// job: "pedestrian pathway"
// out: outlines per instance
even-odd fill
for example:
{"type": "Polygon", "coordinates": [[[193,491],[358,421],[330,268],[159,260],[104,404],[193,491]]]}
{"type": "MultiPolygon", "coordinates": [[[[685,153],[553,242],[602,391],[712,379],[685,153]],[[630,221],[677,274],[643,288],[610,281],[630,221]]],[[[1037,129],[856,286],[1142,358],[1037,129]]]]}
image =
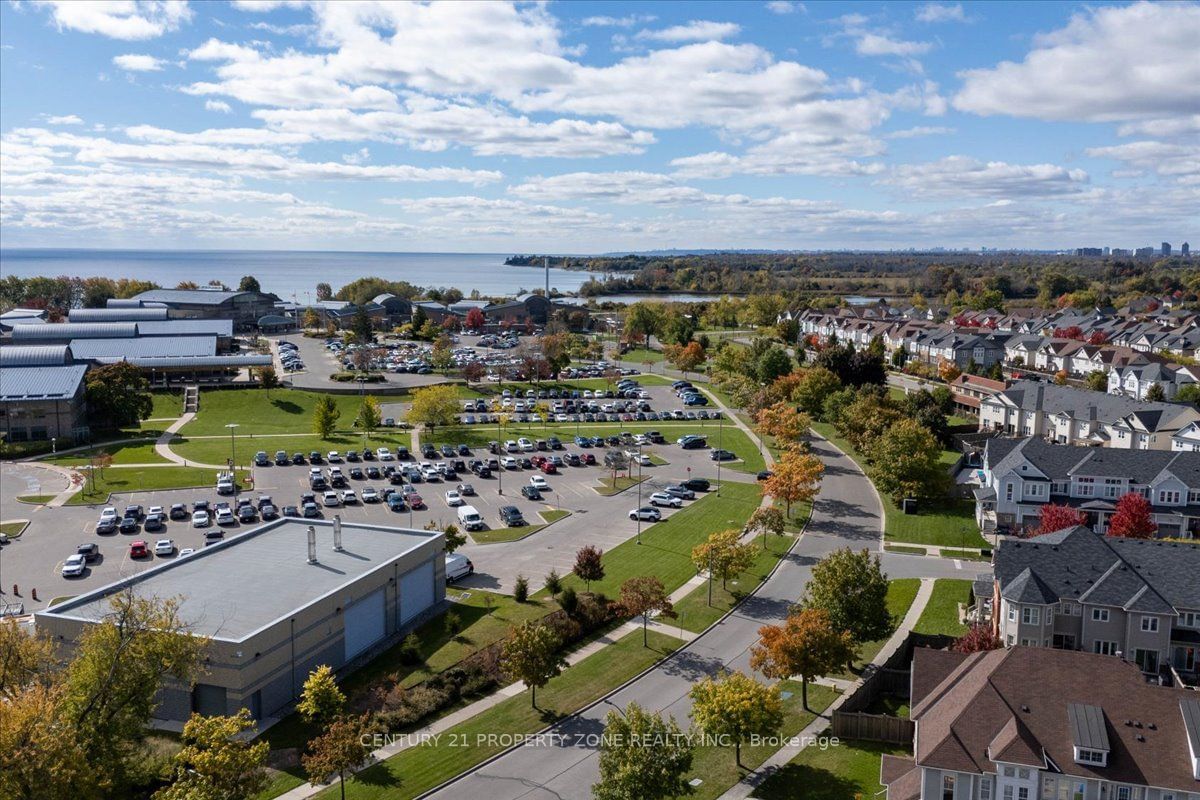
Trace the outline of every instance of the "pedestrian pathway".
{"type": "MultiPolygon", "coordinates": [[[[852,682],[836,679],[822,679],[814,682],[836,688],[842,692],[826,710],[815,718],[798,736],[792,737],[793,744],[785,746],[771,756],[756,769],[744,775],[741,781],[722,795],[720,800],[742,800],[750,796],[754,790],[773,774],[793,760],[803,749],[828,727],[831,716],[846,700],[857,685],[862,679],[852,682]]],[[[885,663],[899,648],[920,617],[932,595],[934,579],[923,578],[914,601],[888,641],[864,670],[864,675],[885,663]]]]}

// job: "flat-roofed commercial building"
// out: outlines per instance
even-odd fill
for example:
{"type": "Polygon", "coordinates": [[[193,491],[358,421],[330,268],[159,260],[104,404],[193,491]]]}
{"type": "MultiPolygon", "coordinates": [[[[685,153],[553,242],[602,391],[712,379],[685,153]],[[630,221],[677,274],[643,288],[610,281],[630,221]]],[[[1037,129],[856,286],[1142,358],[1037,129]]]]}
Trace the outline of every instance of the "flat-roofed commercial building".
{"type": "Polygon", "coordinates": [[[333,520],[278,520],[78,597],[35,615],[37,627],[65,645],[75,642],[87,627],[105,618],[113,596],[128,589],[143,597],[180,598],[180,615],[195,634],[210,638],[204,672],[194,686],[171,685],[161,690],[156,719],[183,721],[194,711],[206,714],[231,714],[245,706],[257,720],[275,716],[297,699],[309,671],[326,664],[341,672],[352,670],[441,609],[445,601],[444,535],[439,532],[340,522],[333,520]]]}
{"type": "MultiPolygon", "coordinates": [[[[85,376],[87,365],[65,364],[60,360],[70,349],[63,347],[4,348],[15,351],[13,362],[18,365],[0,367],[0,432],[8,442],[45,441],[52,439],[74,439],[86,434],[85,376]],[[33,365],[40,360],[50,362],[33,365]]],[[[11,361],[6,352],[4,362],[11,361]]]]}

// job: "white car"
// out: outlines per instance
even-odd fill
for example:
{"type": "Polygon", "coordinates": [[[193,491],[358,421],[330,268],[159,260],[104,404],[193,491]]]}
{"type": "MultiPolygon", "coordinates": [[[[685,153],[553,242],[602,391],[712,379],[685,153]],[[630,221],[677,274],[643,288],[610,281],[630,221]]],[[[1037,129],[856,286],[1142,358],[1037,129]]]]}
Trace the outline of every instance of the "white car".
{"type": "Polygon", "coordinates": [[[543,476],[539,475],[534,475],[529,478],[530,485],[540,490],[544,490],[549,489],[549,484],[543,476]]]}
{"type": "Polygon", "coordinates": [[[77,577],[83,575],[86,568],[86,558],[80,554],[75,554],[68,557],[64,563],[61,571],[62,577],[77,577]]]}
{"type": "Polygon", "coordinates": [[[640,519],[646,521],[656,522],[661,520],[661,513],[658,508],[647,506],[631,510],[628,515],[630,520],[635,520],[640,519]]]}
{"type": "Polygon", "coordinates": [[[208,511],[200,510],[202,511],[197,511],[192,514],[192,527],[197,528],[201,528],[208,527],[211,523],[210,517],[208,511]]]}
{"type": "Polygon", "coordinates": [[[326,507],[336,507],[342,504],[337,492],[333,491],[326,491],[323,495],[323,502],[326,507]]]}
{"type": "Polygon", "coordinates": [[[103,508],[100,517],[102,521],[110,519],[118,519],[118,512],[116,508],[111,506],[103,508]]]}
{"type": "Polygon", "coordinates": [[[664,506],[672,508],[681,508],[684,502],[679,498],[665,492],[657,492],[650,495],[648,501],[651,505],[658,506],[664,506]]]}
{"type": "Polygon", "coordinates": [[[453,507],[457,507],[463,505],[465,501],[463,499],[462,495],[456,490],[448,490],[445,494],[445,499],[448,506],[453,507]]]}
{"type": "Polygon", "coordinates": [[[377,502],[379,499],[379,493],[374,487],[369,486],[362,488],[362,499],[364,503],[371,502],[377,502]]]}
{"type": "Polygon", "coordinates": [[[525,437],[518,438],[518,445],[523,452],[531,452],[536,449],[533,441],[525,437]]]}
{"type": "Polygon", "coordinates": [[[390,461],[394,460],[394,456],[388,447],[381,447],[376,450],[376,457],[381,461],[390,461]]]}
{"type": "Polygon", "coordinates": [[[342,457],[338,451],[328,451],[326,458],[327,462],[333,464],[342,462],[342,457]]]}
{"type": "Polygon", "coordinates": [[[184,548],[179,551],[178,556],[180,558],[194,554],[196,552],[194,548],[188,547],[189,548],[184,548]]]}
{"type": "Polygon", "coordinates": [[[175,545],[172,539],[166,538],[156,541],[154,549],[155,555],[162,556],[170,556],[175,550],[175,545]]]}
{"type": "Polygon", "coordinates": [[[354,490],[348,489],[341,492],[341,502],[345,505],[358,504],[358,498],[354,490]]]}
{"type": "Polygon", "coordinates": [[[422,467],[421,470],[422,477],[427,481],[437,481],[441,479],[441,473],[437,468],[431,464],[422,467]]]}
{"type": "Polygon", "coordinates": [[[633,461],[644,466],[651,466],[653,463],[649,455],[644,453],[634,457],[633,461]]]}
{"type": "Polygon", "coordinates": [[[228,508],[219,508],[216,512],[216,525],[232,525],[235,521],[235,516],[232,510],[228,508]]]}
{"type": "Polygon", "coordinates": [[[147,510],[147,516],[154,515],[158,515],[164,518],[166,517],[163,506],[159,505],[152,505],[147,510]]]}
{"type": "Polygon", "coordinates": [[[639,433],[634,435],[633,439],[634,443],[642,445],[649,444],[650,442],[649,437],[643,433],[639,433]]]}
{"type": "Polygon", "coordinates": [[[510,453],[518,452],[520,449],[520,447],[515,440],[507,440],[504,446],[505,450],[510,453]]]}
{"type": "Polygon", "coordinates": [[[513,470],[518,469],[519,463],[515,457],[511,456],[503,456],[499,462],[502,467],[506,469],[513,470]]]}

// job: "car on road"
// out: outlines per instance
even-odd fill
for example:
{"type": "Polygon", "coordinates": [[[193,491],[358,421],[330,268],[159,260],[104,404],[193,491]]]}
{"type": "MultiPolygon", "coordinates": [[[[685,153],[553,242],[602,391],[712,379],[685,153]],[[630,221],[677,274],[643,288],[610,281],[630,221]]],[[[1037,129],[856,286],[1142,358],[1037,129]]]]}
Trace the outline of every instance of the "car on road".
{"type": "Polygon", "coordinates": [[[77,554],[73,554],[66,559],[61,569],[61,573],[63,577],[78,577],[83,575],[87,566],[87,562],[84,556],[77,554]]]}
{"type": "Polygon", "coordinates": [[[521,488],[521,494],[529,500],[540,501],[542,498],[540,491],[537,487],[530,485],[526,485],[521,488]]]}
{"type": "Polygon", "coordinates": [[[468,483],[459,483],[456,488],[460,495],[464,497],[472,496],[476,496],[476,491],[472,484],[468,483]]]}
{"type": "Polygon", "coordinates": [[[516,506],[508,505],[500,508],[498,512],[506,527],[523,527],[526,523],[521,512],[516,506]]]}
{"type": "Polygon", "coordinates": [[[709,455],[710,460],[717,461],[727,461],[734,460],[738,457],[733,452],[723,449],[714,449],[709,455]]]}
{"type": "Polygon", "coordinates": [[[100,557],[99,545],[91,542],[81,544],[77,547],[76,554],[82,556],[86,562],[90,563],[100,557]]]}
{"type": "Polygon", "coordinates": [[[445,559],[445,576],[448,583],[473,574],[474,570],[473,564],[466,556],[457,553],[447,555],[445,559]]]}
{"type": "Polygon", "coordinates": [[[282,507],[281,512],[282,516],[287,517],[300,517],[301,513],[298,507],[294,505],[286,505],[282,507]]]}
{"type": "Polygon", "coordinates": [[[208,512],[204,510],[194,511],[191,517],[191,523],[193,528],[203,528],[208,527],[211,523],[210,517],[208,512]]]}
{"type": "Polygon", "coordinates": [[[762,481],[766,481],[773,477],[774,473],[769,470],[764,470],[756,473],[756,480],[761,482],[762,481]]]}
{"type": "Polygon", "coordinates": [[[151,556],[146,541],[138,540],[131,543],[129,553],[130,558],[146,558],[151,556]]]}
{"type": "Polygon", "coordinates": [[[674,508],[682,507],[683,500],[666,492],[655,492],[648,497],[648,502],[654,506],[662,506],[674,508]]]}
{"type": "Polygon", "coordinates": [[[156,540],[154,551],[155,555],[160,556],[168,556],[175,552],[175,545],[172,539],[168,538],[156,540]]]}
{"type": "Polygon", "coordinates": [[[376,449],[376,455],[380,461],[392,461],[396,459],[388,447],[380,447],[376,449]]]}
{"type": "Polygon", "coordinates": [[[539,475],[534,475],[529,478],[529,484],[534,487],[540,490],[549,490],[549,484],[543,476],[539,475]]]}
{"type": "Polygon", "coordinates": [[[646,506],[629,511],[628,515],[630,520],[636,520],[640,519],[646,521],[656,522],[661,520],[661,512],[658,508],[651,506],[646,506]]]}
{"type": "Polygon", "coordinates": [[[445,501],[449,507],[457,507],[463,505],[465,502],[460,492],[455,489],[445,491],[445,501]]]}
{"type": "Polygon", "coordinates": [[[196,552],[195,548],[187,547],[179,550],[178,554],[178,558],[181,558],[192,555],[196,552]]]}
{"type": "Polygon", "coordinates": [[[363,503],[374,503],[379,501],[379,493],[373,486],[367,486],[362,489],[361,496],[363,503]]]}
{"type": "Polygon", "coordinates": [[[95,533],[100,534],[108,534],[116,532],[118,527],[118,521],[116,517],[101,517],[97,522],[95,526],[95,533]]]}

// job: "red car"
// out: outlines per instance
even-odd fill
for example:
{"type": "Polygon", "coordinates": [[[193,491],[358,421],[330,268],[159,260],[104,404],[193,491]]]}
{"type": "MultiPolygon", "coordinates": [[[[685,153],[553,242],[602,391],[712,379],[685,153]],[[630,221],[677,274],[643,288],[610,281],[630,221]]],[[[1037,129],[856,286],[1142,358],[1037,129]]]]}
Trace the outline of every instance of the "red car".
{"type": "Polygon", "coordinates": [[[540,455],[536,455],[531,458],[531,462],[535,467],[540,469],[549,460],[544,456],[540,455]]]}
{"type": "Polygon", "coordinates": [[[131,543],[129,556],[132,558],[145,558],[150,556],[147,544],[145,541],[138,540],[131,543]]]}
{"type": "Polygon", "coordinates": [[[423,499],[419,494],[411,493],[405,496],[409,506],[414,509],[421,509],[426,507],[423,499]]]}
{"type": "Polygon", "coordinates": [[[596,458],[592,453],[588,452],[581,455],[581,459],[588,465],[596,465],[596,458]]]}
{"type": "Polygon", "coordinates": [[[557,468],[553,462],[545,459],[539,466],[542,472],[546,474],[557,474],[557,468]]]}

